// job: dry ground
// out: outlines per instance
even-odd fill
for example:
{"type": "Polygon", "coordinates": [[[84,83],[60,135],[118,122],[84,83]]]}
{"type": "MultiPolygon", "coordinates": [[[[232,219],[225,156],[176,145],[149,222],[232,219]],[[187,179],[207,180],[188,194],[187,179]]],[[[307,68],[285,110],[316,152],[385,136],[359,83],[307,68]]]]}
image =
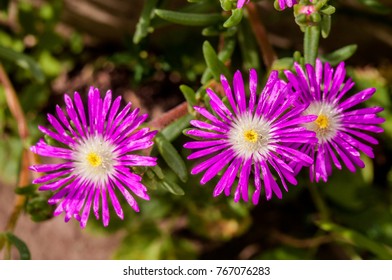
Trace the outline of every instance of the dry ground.
{"type": "MultiPolygon", "coordinates": [[[[121,235],[113,235],[107,237],[91,234],[85,230],[81,230],[77,222],[73,220],[68,223],[64,222],[62,217],[56,217],[48,221],[40,223],[35,223],[26,215],[22,215],[19,220],[15,232],[18,237],[25,241],[29,248],[33,259],[39,260],[42,259],[48,260],[67,259],[111,259],[111,258],[121,239],[121,235]]],[[[2,230],[6,223],[11,210],[15,198],[10,186],[0,184],[0,226],[2,230]]],[[[0,260],[4,255],[0,254],[0,260]]],[[[19,258],[16,254],[13,258],[19,258]]]]}

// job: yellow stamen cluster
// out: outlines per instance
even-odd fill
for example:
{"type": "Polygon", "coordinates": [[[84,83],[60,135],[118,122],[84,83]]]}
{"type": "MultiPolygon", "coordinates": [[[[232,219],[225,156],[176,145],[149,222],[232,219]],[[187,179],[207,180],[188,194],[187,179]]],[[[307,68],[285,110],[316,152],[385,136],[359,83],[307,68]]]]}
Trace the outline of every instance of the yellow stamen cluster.
{"type": "Polygon", "coordinates": [[[257,142],[259,136],[258,135],[256,131],[252,129],[248,130],[247,129],[244,133],[244,137],[246,141],[253,143],[257,142]]]}
{"type": "Polygon", "coordinates": [[[316,125],[317,125],[319,129],[327,129],[329,126],[329,121],[328,117],[322,114],[320,114],[315,121],[314,121],[316,125]]]}
{"type": "Polygon", "coordinates": [[[90,152],[87,156],[87,160],[88,162],[91,166],[96,167],[100,166],[102,164],[102,160],[101,156],[100,156],[97,154],[93,152],[90,152]]]}

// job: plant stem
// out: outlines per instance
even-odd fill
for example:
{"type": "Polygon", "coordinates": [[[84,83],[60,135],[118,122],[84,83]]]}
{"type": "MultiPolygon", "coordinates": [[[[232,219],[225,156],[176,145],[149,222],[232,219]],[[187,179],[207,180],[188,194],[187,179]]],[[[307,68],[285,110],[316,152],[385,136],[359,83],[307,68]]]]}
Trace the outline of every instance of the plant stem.
{"type": "MultiPolygon", "coordinates": [[[[2,65],[0,63],[0,83],[4,86],[7,104],[11,113],[17,122],[18,128],[18,133],[23,145],[20,171],[18,181],[18,186],[23,187],[29,185],[31,181],[31,173],[28,166],[38,163],[33,153],[25,147],[29,133],[26,119],[17,95],[2,65]]],[[[16,195],[14,203],[13,209],[8,219],[6,227],[6,231],[13,232],[16,226],[16,224],[22,212],[26,199],[26,197],[21,195],[16,195]]],[[[10,256],[10,246],[8,246],[8,242],[5,242],[6,248],[5,254],[10,256]]],[[[1,244],[0,251],[5,244],[1,244]]]]}
{"type": "Polygon", "coordinates": [[[271,236],[275,239],[284,244],[297,248],[316,248],[323,244],[333,241],[332,237],[328,235],[319,235],[312,238],[300,239],[294,237],[281,232],[276,230],[273,230],[271,236]]]}
{"type": "Polygon", "coordinates": [[[267,32],[265,28],[260,19],[256,6],[253,2],[250,2],[246,5],[246,9],[248,13],[250,23],[261,52],[264,63],[269,70],[272,67],[273,63],[277,58],[277,56],[273,48],[268,39],[267,32]]]}
{"type": "Polygon", "coordinates": [[[323,222],[327,222],[331,221],[330,214],[330,212],[324,200],[320,194],[318,190],[318,188],[315,184],[311,184],[309,187],[309,190],[313,201],[316,207],[320,214],[320,221],[323,222]]]}
{"type": "Polygon", "coordinates": [[[318,55],[318,51],[320,35],[320,27],[318,26],[308,26],[305,28],[304,43],[304,53],[305,63],[308,64],[314,65],[316,59],[318,55]]]}
{"type": "Polygon", "coordinates": [[[149,124],[150,127],[160,130],[162,129],[174,121],[187,114],[188,112],[187,103],[185,100],[184,102],[180,104],[168,111],[164,113],[160,116],[159,117],[152,120],[149,124]]]}

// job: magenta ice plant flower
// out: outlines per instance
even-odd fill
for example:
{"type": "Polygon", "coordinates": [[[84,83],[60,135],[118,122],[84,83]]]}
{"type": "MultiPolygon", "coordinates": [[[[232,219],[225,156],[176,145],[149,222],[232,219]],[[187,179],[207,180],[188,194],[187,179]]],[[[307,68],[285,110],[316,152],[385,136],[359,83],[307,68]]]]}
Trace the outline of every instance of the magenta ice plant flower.
{"type": "Polygon", "coordinates": [[[293,5],[297,4],[297,1],[295,0],[276,0],[278,1],[278,5],[281,10],[283,10],[287,7],[293,7],[293,5]]]}
{"type": "Polygon", "coordinates": [[[247,96],[241,72],[237,71],[234,76],[232,88],[225,77],[221,75],[221,82],[230,107],[226,105],[219,96],[210,89],[207,89],[212,112],[203,107],[193,107],[197,112],[207,120],[192,120],[191,124],[196,128],[186,131],[188,136],[198,139],[187,143],[183,147],[194,150],[187,159],[198,159],[199,163],[191,170],[192,174],[204,173],[200,181],[204,185],[219,173],[223,173],[213,192],[214,197],[220,195],[223,191],[228,197],[238,176],[238,182],[235,187],[234,196],[234,201],[238,202],[241,198],[245,201],[249,201],[249,184],[254,183],[255,188],[252,198],[252,203],[257,204],[263,187],[267,200],[271,199],[274,193],[278,198],[282,198],[282,193],[278,184],[279,180],[287,192],[286,180],[293,185],[297,184],[292,168],[287,164],[285,160],[293,161],[299,164],[308,165],[313,164],[313,159],[304,153],[288,146],[293,143],[304,143],[308,144],[317,142],[314,132],[307,130],[303,124],[314,121],[317,116],[302,116],[306,105],[292,108],[292,104],[297,98],[288,85],[279,79],[276,71],[272,72],[262,92],[258,96],[257,91],[258,84],[256,71],[252,69],[250,73],[249,86],[249,100],[247,96]]]}
{"type": "MultiPolygon", "coordinates": [[[[314,159],[314,163],[310,166],[310,179],[317,182],[321,179],[326,182],[328,178],[332,173],[332,164],[341,170],[342,166],[339,157],[351,172],[355,172],[357,166],[363,168],[365,164],[360,157],[360,151],[372,158],[375,156],[369,144],[378,144],[378,140],[368,133],[380,133],[384,130],[377,125],[385,121],[376,114],[382,111],[383,107],[357,108],[356,106],[371,98],[375,92],[376,88],[367,88],[349,97],[348,92],[355,85],[351,78],[346,79],[345,65],[343,61],[334,69],[327,63],[322,63],[318,58],[314,67],[308,63],[304,70],[299,64],[295,64],[296,75],[287,69],[285,73],[289,81],[299,96],[298,102],[302,105],[308,104],[308,108],[304,111],[304,115],[316,115],[317,119],[313,122],[303,125],[307,128],[317,133],[318,143],[301,143],[294,146],[300,151],[307,154],[314,159]]],[[[296,164],[295,168],[297,173],[301,168],[301,164],[296,164]]]]}
{"type": "Polygon", "coordinates": [[[109,209],[108,200],[110,200],[116,214],[123,220],[124,213],[117,196],[120,192],[135,212],[140,210],[133,195],[149,201],[146,187],[141,182],[141,177],[133,172],[130,168],[134,166],[156,166],[156,158],[137,154],[135,151],[148,148],[153,145],[152,139],[156,133],[148,128],[138,128],[146,120],[147,114],[139,115],[139,108],[132,110],[129,102],[119,113],[121,97],[117,97],[112,103],[112,94],[110,89],[102,100],[98,89],[91,87],[88,94],[87,113],[79,93],[75,92],[73,99],[68,95],[64,95],[65,105],[65,113],[57,104],[56,109],[56,116],[48,113],[48,120],[51,125],[52,130],[39,125],[39,130],[59,143],[56,145],[49,145],[42,139],[30,149],[35,153],[42,156],[61,160],[61,163],[38,164],[30,167],[33,171],[48,173],[32,182],[36,184],[41,184],[39,190],[46,191],[53,191],[54,195],[47,201],[52,205],[57,204],[54,215],[65,213],[65,221],[67,222],[73,217],[79,221],[82,228],[86,226],[91,208],[98,220],[102,215],[103,226],[107,226],[109,222],[109,209]]]}

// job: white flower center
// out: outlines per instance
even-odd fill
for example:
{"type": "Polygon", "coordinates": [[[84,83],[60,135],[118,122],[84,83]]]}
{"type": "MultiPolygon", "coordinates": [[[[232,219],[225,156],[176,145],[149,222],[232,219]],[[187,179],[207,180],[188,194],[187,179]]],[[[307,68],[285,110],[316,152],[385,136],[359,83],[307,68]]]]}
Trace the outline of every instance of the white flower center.
{"type": "Polygon", "coordinates": [[[338,113],[336,109],[332,104],[320,101],[316,101],[311,103],[308,108],[304,111],[303,115],[316,115],[318,116],[316,120],[310,123],[306,123],[305,127],[310,130],[315,132],[320,144],[321,143],[326,142],[333,138],[338,130],[340,126],[339,117],[338,113]]]}
{"type": "Polygon", "coordinates": [[[74,167],[75,165],[74,174],[75,174],[95,184],[99,183],[106,184],[109,177],[111,175],[114,173],[114,166],[116,162],[117,155],[115,151],[115,146],[104,140],[102,136],[93,136],[86,139],[77,146],[73,155],[74,159],[74,167]]]}
{"type": "Polygon", "coordinates": [[[237,155],[242,157],[248,160],[252,155],[256,161],[260,161],[269,151],[270,127],[269,123],[260,116],[253,116],[248,113],[237,117],[234,121],[228,133],[228,139],[233,148],[237,155]]]}

